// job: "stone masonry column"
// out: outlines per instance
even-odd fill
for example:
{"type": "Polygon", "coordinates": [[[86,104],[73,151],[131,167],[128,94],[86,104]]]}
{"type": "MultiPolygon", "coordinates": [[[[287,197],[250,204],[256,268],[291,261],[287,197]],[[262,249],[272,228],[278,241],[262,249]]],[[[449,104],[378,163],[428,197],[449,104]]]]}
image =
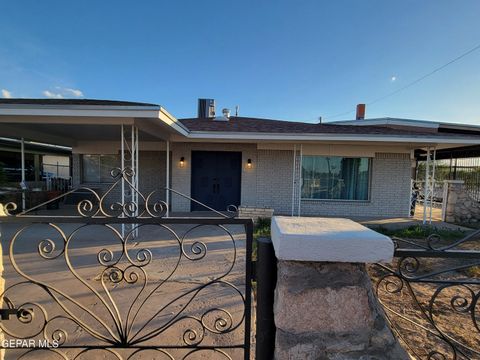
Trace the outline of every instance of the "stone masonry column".
{"type": "Polygon", "coordinates": [[[444,206],[445,210],[445,221],[452,223],[456,221],[457,213],[456,209],[457,203],[466,200],[461,198],[464,188],[464,180],[446,180],[445,183],[447,188],[446,193],[446,198],[442,201],[446,202],[444,206]]]}
{"type": "Polygon", "coordinates": [[[392,240],[348,219],[287,217],[273,217],[272,222],[272,240],[278,262],[278,276],[274,308],[276,331],[275,360],[299,359],[312,360],[340,360],[355,359],[370,360],[390,359],[400,360],[409,358],[392,333],[386,321],[383,311],[377,301],[364,263],[372,262],[391,261],[394,250],[392,240]]]}

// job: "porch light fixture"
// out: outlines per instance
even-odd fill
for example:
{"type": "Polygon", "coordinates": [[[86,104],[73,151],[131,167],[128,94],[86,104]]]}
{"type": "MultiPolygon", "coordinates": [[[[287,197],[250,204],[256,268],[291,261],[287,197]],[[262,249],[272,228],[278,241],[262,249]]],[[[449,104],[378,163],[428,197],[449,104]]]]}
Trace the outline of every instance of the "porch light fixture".
{"type": "Polygon", "coordinates": [[[252,162],[250,158],[247,160],[247,165],[246,165],[249,170],[252,166],[252,162]]]}
{"type": "Polygon", "coordinates": [[[180,167],[184,167],[184,162],[185,160],[183,156],[180,158],[180,167]]]}

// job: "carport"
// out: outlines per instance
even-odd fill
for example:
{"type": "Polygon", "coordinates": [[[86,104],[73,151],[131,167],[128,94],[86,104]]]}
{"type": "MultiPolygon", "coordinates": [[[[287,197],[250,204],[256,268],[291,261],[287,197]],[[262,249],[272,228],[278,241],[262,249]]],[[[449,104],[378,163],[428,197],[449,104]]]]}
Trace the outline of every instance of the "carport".
{"type": "MultiPolygon", "coordinates": [[[[99,141],[118,142],[120,146],[121,169],[132,168],[132,173],[128,179],[122,178],[121,204],[130,203],[138,204],[138,192],[129,190],[126,181],[130,181],[133,188],[138,189],[139,179],[139,148],[141,143],[163,141],[166,145],[166,153],[169,153],[171,135],[186,135],[188,130],[161,106],[154,104],[119,101],[56,99],[0,99],[0,137],[19,139],[22,155],[22,178],[24,182],[24,142],[27,141],[73,147],[84,141],[99,141]]],[[[170,187],[169,156],[166,156],[166,188],[170,187]]],[[[165,197],[168,204],[170,194],[166,190],[165,197]]],[[[22,207],[25,211],[25,202],[22,207]]]]}

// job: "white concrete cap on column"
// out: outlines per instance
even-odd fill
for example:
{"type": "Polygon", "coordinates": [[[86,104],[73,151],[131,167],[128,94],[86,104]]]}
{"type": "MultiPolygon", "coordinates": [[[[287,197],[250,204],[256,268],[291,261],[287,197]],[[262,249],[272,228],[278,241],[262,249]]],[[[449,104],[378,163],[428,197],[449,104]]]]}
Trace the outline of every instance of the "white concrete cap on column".
{"type": "Polygon", "coordinates": [[[271,222],[271,235],[277,259],[282,260],[326,262],[388,262],[392,260],[394,251],[394,246],[391,239],[349,219],[337,218],[305,217],[294,217],[274,216],[271,222]]]}

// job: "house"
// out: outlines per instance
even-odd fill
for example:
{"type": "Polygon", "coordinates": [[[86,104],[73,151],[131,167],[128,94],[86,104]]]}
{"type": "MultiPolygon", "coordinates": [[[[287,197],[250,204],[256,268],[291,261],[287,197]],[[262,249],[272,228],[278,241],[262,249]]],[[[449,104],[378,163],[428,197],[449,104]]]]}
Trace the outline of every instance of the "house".
{"type": "MultiPolygon", "coordinates": [[[[427,151],[480,145],[480,131],[475,127],[467,125],[454,125],[450,128],[434,129],[422,123],[394,124],[387,121],[371,123],[364,119],[339,123],[317,124],[233,116],[227,111],[215,118],[213,101],[200,101],[198,118],[177,119],[161,106],[153,104],[119,101],[64,99],[0,99],[0,136],[72,147],[72,179],[74,187],[84,186],[105,191],[112,183],[111,168],[129,166],[137,171],[131,182],[144,194],[167,187],[176,192],[161,192],[161,196],[170,204],[171,211],[184,212],[206,209],[188,197],[198,200],[214,209],[224,211],[230,205],[251,207],[255,209],[272,208],[277,214],[361,217],[391,217],[408,216],[410,207],[411,176],[416,154],[427,151]]],[[[111,193],[118,197],[121,189],[117,188],[111,193]]]]}

